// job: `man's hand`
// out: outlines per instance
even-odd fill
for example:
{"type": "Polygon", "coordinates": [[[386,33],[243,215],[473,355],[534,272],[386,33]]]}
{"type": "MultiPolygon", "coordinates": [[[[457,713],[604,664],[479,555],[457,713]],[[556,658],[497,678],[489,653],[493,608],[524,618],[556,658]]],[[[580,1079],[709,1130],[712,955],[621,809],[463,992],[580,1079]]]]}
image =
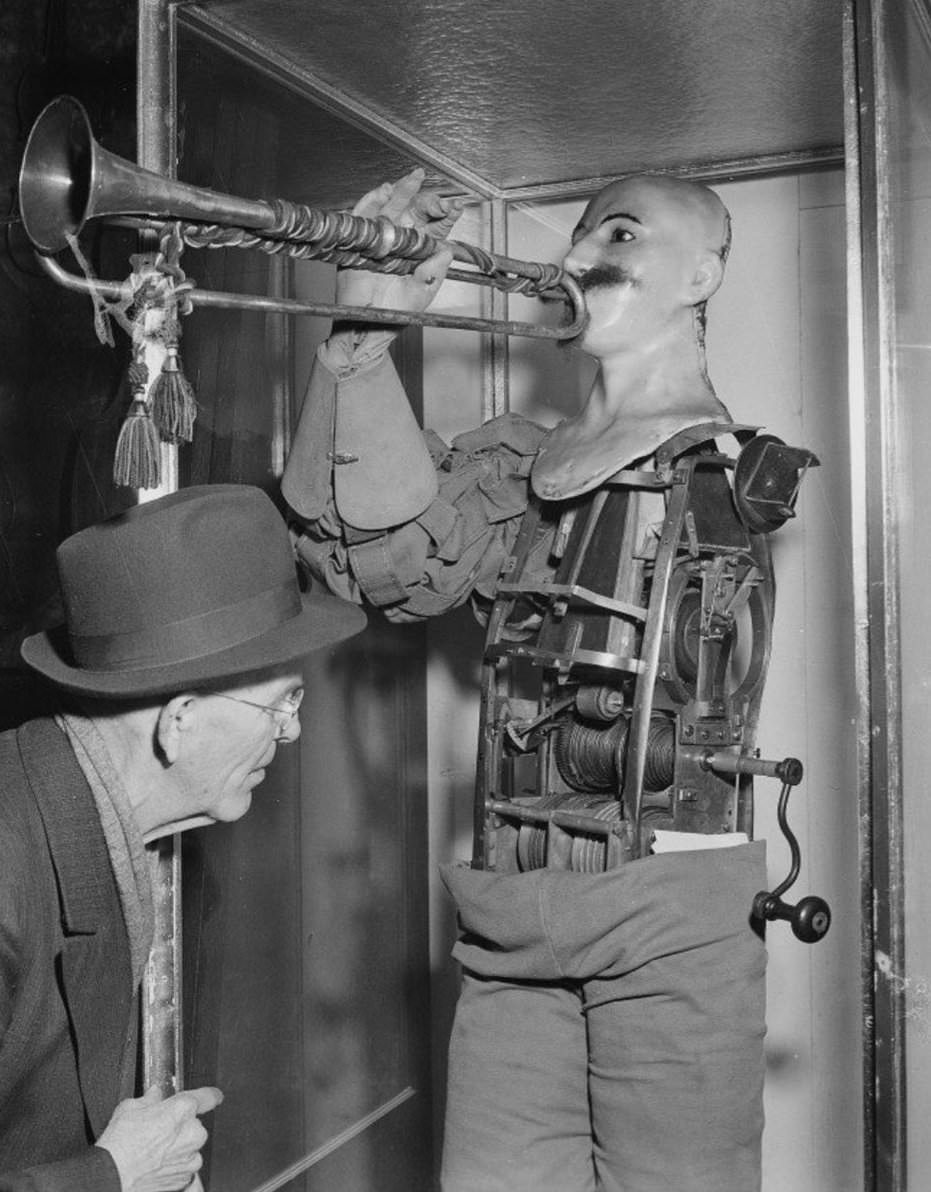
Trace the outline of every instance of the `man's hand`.
{"type": "MultiPolygon", "coordinates": [[[[341,304],[413,311],[423,311],[434,298],[453,258],[451,249],[442,248],[435,255],[420,263],[411,275],[383,274],[366,270],[340,270],[337,275],[336,301],[341,304]]],[[[462,201],[443,197],[434,192],[421,193],[424,171],[418,167],[394,184],[386,183],[365,195],[355,206],[353,214],[370,218],[384,216],[400,226],[421,228],[436,239],[446,239],[462,209],[462,201]]]]}
{"type": "Polygon", "coordinates": [[[96,1145],[109,1151],[117,1167],[123,1192],[175,1192],[182,1189],[199,1190],[200,1182],[196,1174],[202,1166],[201,1150],[208,1136],[198,1116],[214,1109],[224,1099],[219,1089],[208,1087],[186,1090],[165,1099],[154,1085],[140,1098],[125,1100],[118,1105],[96,1145]]]}

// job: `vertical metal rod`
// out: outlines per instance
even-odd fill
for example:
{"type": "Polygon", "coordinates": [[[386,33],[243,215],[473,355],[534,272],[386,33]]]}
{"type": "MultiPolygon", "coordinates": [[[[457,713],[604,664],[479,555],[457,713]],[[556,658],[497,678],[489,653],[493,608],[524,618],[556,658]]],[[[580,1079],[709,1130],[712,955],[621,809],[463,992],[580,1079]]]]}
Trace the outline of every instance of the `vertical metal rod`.
{"type": "Polygon", "coordinates": [[[155,920],[155,934],[152,948],[142,981],[141,1004],[142,1060],[144,1089],[156,1084],[166,1097],[182,1088],[181,1020],[180,1007],[181,974],[180,965],[180,837],[166,837],[149,848],[155,920]]]}
{"type": "MultiPolygon", "coordinates": [[[[291,323],[285,316],[272,314],[266,317],[265,326],[266,359],[271,363],[273,370],[268,378],[272,417],[271,436],[271,473],[278,479],[282,476],[291,444],[291,323]]],[[[286,292],[293,274],[293,264],[290,258],[274,256],[269,260],[268,284],[270,295],[283,296],[286,292]]]]}
{"type": "MultiPolygon", "coordinates": [[[[149,852],[154,899],[155,933],[152,951],[143,977],[141,999],[142,1061],[145,1088],[156,1084],[167,1097],[182,1087],[183,1073],[181,1007],[180,836],[163,840],[149,852]]],[[[176,177],[176,135],[175,9],[172,0],[138,0],[137,21],[137,164],[168,177],[176,177]]],[[[176,446],[162,445],[162,483],[158,489],[139,492],[140,502],[178,489],[178,455],[176,446]]]]}
{"type": "MultiPolygon", "coordinates": [[[[491,333],[483,337],[483,382],[482,422],[509,411],[509,344],[507,335],[491,333]]],[[[507,203],[501,199],[491,199],[483,204],[483,239],[487,250],[500,255],[507,255],[508,242],[507,203]]],[[[506,319],[508,314],[508,295],[496,289],[485,289],[482,301],[482,316],[499,320],[506,319]]]]}
{"type": "Polygon", "coordinates": [[[655,560],[647,620],[641,650],[642,669],[636,679],[628,740],[628,755],[625,769],[622,797],[628,818],[632,821],[637,835],[634,841],[635,857],[641,856],[641,816],[646,759],[652,706],[659,662],[666,608],[673,568],[685,521],[693,469],[684,465],[677,472],[670,494],[655,560]]]}
{"type": "MultiPolygon", "coordinates": [[[[870,742],[868,596],[865,488],[854,481],[851,485],[851,524],[854,624],[855,628],[854,663],[858,696],[857,723],[857,776],[860,834],[861,963],[863,1110],[863,1154],[864,1192],[874,1192],[876,1155],[875,1049],[873,999],[872,860],[872,824],[870,790],[870,742]]],[[[860,207],[861,165],[856,0],[846,0],[843,24],[845,115],[845,182],[848,362],[848,410],[851,478],[866,476],[864,346],[865,342],[861,211],[860,207]]]]}
{"type": "Polygon", "coordinates": [[[857,724],[861,841],[861,922],[863,994],[865,1186],[866,1192],[904,1192],[907,1180],[904,988],[885,974],[905,972],[901,756],[901,698],[899,687],[898,539],[894,511],[896,472],[894,449],[892,220],[888,162],[889,79],[886,40],[889,11],[884,0],[848,0],[844,18],[845,130],[847,165],[849,379],[857,688],[861,695],[857,724]]]}

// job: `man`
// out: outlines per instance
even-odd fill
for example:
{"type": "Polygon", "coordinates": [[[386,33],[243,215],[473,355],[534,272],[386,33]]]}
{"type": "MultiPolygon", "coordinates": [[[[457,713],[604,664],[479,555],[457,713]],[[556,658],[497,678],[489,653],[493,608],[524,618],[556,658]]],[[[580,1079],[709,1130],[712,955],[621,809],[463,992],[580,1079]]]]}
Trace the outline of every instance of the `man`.
{"type": "MultiPolygon", "coordinates": [[[[443,876],[456,901],[463,936],[454,951],[465,975],[452,1036],[443,1175],[444,1192],[751,1192],[760,1185],[764,948],[749,921],[754,894],[766,885],[762,845],[712,848],[725,840],[701,835],[686,853],[643,857],[598,874],[522,864],[512,873],[448,866],[443,876]]],[[[583,410],[549,431],[509,415],[446,444],[418,433],[386,354],[391,331],[338,328],[321,350],[282,488],[296,516],[296,550],[311,571],[348,600],[367,600],[398,621],[420,620],[470,599],[483,616],[493,601],[494,658],[506,659],[506,639],[521,641],[553,612],[547,596],[581,510],[591,509],[606,480],[660,458],[669,463],[736,430],[706,374],[704,347],[705,305],[722,281],[730,234],[728,213],[713,192],[680,179],[646,175],[609,184],[586,206],[563,264],[586,292],[590,318],[578,342],[601,366],[583,410]],[[502,618],[501,579],[513,591],[518,570],[530,600],[502,618]]],[[[636,586],[609,589],[602,604],[635,610],[643,576],[657,567],[659,544],[650,527],[664,524],[658,472],[636,474],[625,508],[634,509],[628,555],[636,586]]],[[[341,301],[417,309],[432,300],[450,257],[442,251],[406,279],[347,274],[339,285],[341,301]]],[[[418,172],[363,198],[357,213],[425,224],[442,235],[456,214],[456,204],[434,197],[421,201],[418,172]]],[[[558,648],[529,639],[540,663],[573,656],[565,633],[558,648]]],[[[598,550],[613,549],[623,533],[597,529],[598,550]]],[[[490,713],[482,743],[485,757],[492,753],[490,713]]],[[[607,653],[588,651],[597,666],[607,653]]]]}
{"type": "Polygon", "coordinates": [[[298,739],[302,655],[356,633],[365,623],[362,612],[328,596],[300,592],[286,526],[271,501],[257,488],[228,485],[191,488],[138,507],[66,539],[57,552],[66,624],[25,639],[22,656],[61,691],[61,712],[0,736],[0,1188],[7,1192],[144,1192],[199,1187],[200,1152],[208,1134],[198,1119],[223,1100],[217,1088],[197,1088],[163,1099],[155,1087],[133,1098],[137,1051],[137,990],[152,940],[152,901],[144,843],[189,826],[236,820],[245,813],[279,745],[298,739]]]}

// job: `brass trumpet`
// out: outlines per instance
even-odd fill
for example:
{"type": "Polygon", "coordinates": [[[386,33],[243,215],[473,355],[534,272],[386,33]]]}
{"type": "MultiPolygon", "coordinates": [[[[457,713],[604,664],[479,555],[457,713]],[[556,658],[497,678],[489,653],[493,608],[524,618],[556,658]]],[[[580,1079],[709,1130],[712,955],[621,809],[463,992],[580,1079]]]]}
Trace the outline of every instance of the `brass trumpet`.
{"type": "MultiPolygon", "coordinates": [[[[515,260],[454,240],[441,242],[421,229],[400,226],[384,218],[368,219],[340,211],[326,211],[282,200],[248,200],[168,179],[103,149],[94,139],[86,111],[76,98],[61,96],[50,102],[35,121],[26,145],[19,178],[19,204],[24,228],[47,272],[62,285],[75,290],[89,290],[92,283],[63,269],[51,256],[65,248],[90,219],[128,219],[144,223],[178,221],[182,240],[191,247],[253,247],[264,251],[333,262],[340,266],[398,273],[410,272],[444,243],[452,249],[454,260],[471,265],[471,269],[449,268],[448,278],[546,298],[560,296],[570,305],[569,321],[558,327],[429,312],[409,312],[194,290],[188,293],[191,304],[298,314],[310,314],[372,322],[452,327],[536,338],[569,339],[581,333],[587,319],[584,297],[577,282],[556,265],[515,260]]],[[[120,282],[93,281],[94,290],[117,299],[123,288],[120,282]]]]}

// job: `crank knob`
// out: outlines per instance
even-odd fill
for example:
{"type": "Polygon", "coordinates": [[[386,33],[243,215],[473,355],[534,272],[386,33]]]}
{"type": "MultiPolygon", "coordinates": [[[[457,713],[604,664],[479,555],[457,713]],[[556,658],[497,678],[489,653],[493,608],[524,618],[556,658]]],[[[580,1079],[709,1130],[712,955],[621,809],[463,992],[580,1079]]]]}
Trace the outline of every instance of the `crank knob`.
{"type": "Polygon", "coordinates": [[[831,911],[825,900],[817,896],[807,896],[794,905],[790,904],[764,890],[755,897],[753,907],[754,915],[758,918],[772,921],[777,919],[789,922],[796,938],[803,942],[814,943],[822,939],[828,932],[831,922],[831,911]]]}

